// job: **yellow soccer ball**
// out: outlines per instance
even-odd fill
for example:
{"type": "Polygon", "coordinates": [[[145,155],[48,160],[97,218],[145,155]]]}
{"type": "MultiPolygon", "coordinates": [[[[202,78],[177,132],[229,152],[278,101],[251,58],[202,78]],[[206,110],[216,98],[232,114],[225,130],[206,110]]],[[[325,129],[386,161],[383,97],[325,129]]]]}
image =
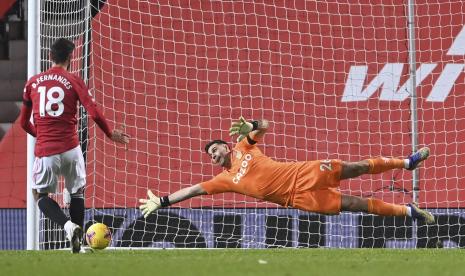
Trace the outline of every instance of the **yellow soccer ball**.
{"type": "Polygon", "coordinates": [[[107,247],[110,243],[111,241],[111,232],[110,230],[105,224],[101,223],[95,223],[89,227],[86,233],[86,240],[88,245],[93,249],[103,249],[107,247]]]}

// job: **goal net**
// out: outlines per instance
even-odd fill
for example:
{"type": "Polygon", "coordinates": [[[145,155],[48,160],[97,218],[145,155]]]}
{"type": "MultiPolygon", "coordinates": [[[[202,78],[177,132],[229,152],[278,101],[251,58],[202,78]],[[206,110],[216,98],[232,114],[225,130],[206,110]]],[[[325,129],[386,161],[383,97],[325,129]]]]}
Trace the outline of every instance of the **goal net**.
{"type": "MultiPolygon", "coordinates": [[[[460,155],[465,149],[465,132],[460,126],[465,114],[464,96],[465,6],[461,1],[414,1],[416,70],[409,72],[409,32],[408,1],[309,1],[131,1],[41,0],[41,40],[44,53],[55,38],[70,37],[78,45],[71,69],[86,80],[94,97],[112,126],[122,128],[133,137],[127,147],[117,146],[108,139],[90,119],[87,125],[84,113],[81,129],[87,162],[86,223],[103,222],[112,229],[112,247],[194,247],[198,248],[341,247],[465,247],[463,209],[465,200],[464,163],[460,155]],[[198,197],[161,210],[145,219],[137,208],[139,198],[145,198],[148,188],[160,197],[209,179],[220,172],[203,152],[204,145],[213,138],[234,142],[227,136],[230,123],[241,115],[249,119],[267,118],[272,125],[260,146],[265,154],[278,161],[333,159],[356,161],[378,156],[404,157],[410,154],[416,138],[419,146],[428,145],[433,155],[418,171],[418,204],[437,215],[437,223],[431,226],[413,222],[410,218],[387,218],[359,213],[342,213],[334,217],[284,208],[237,194],[224,194],[198,197]],[[412,97],[412,85],[416,85],[416,98],[412,97]],[[416,131],[411,125],[416,113],[416,131]],[[415,100],[416,109],[410,108],[415,100]]],[[[406,204],[413,200],[413,173],[408,171],[395,171],[342,181],[341,193],[357,196],[378,198],[391,203],[406,204]]],[[[63,233],[45,220],[41,220],[41,248],[66,247],[63,233]]],[[[43,54],[43,70],[46,66],[47,55],[43,54]]]]}

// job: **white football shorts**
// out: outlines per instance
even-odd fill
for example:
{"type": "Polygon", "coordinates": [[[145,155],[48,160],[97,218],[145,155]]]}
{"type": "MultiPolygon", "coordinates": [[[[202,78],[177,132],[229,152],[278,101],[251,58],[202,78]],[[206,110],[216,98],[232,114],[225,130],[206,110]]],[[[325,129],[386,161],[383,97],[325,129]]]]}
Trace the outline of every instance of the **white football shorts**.
{"type": "Polygon", "coordinates": [[[60,154],[42,157],[36,157],[33,168],[32,181],[32,189],[36,189],[38,193],[56,193],[58,184],[59,176],[63,176],[65,181],[65,188],[72,194],[76,193],[81,188],[85,186],[86,182],[86,175],[84,159],[82,154],[81,147],[77,145],[77,147],[60,154]]]}

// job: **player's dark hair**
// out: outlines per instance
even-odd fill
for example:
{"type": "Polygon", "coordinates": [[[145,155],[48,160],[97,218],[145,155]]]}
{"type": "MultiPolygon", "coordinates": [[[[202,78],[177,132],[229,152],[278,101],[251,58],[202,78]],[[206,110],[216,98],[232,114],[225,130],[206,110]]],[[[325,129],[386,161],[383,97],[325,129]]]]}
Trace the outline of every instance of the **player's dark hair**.
{"type": "Polygon", "coordinates": [[[211,146],[215,144],[223,144],[228,145],[227,142],[224,141],[219,139],[215,139],[217,140],[213,140],[206,144],[205,149],[205,151],[208,155],[208,151],[211,146]]]}
{"type": "Polygon", "coordinates": [[[63,64],[69,59],[70,59],[72,53],[75,48],[75,44],[71,41],[67,39],[63,38],[58,38],[52,45],[50,49],[51,59],[55,64],[63,64]]]}

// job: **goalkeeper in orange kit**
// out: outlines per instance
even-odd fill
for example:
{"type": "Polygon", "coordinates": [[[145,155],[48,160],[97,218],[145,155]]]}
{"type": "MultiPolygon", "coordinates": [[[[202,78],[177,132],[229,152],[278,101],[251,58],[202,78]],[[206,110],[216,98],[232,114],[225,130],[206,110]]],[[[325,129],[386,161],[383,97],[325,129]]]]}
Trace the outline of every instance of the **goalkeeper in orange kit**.
{"type": "Polygon", "coordinates": [[[230,135],[239,135],[238,142],[232,150],[224,140],[214,140],[208,143],[205,148],[206,153],[211,157],[212,163],[223,167],[224,171],[210,180],[178,191],[168,196],[158,197],[148,190],[148,199],[140,199],[140,208],[145,218],[156,210],[198,195],[213,194],[228,192],[240,193],[255,198],[275,203],[285,207],[291,207],[302,210],[326,214],[337,214],[342,211],[363,212],[385,216],[407,216],[424,221],[429,224],[434,222],[434,217],[431,213],[421,209],[414,203],[403,205],[391,204],[375,198],[364,198],[341,194],[338,190],[341,180],[357,177],[364,174],[377,174],[394,169],[402,169],[413,170],[429,156],[429,150],[426,146],[405,159],[387,158],[376,158],[355,162],[346,162],[339,160],[325,160],[298,162],[277,162],[264,155],[257,145],[267,130],[270,123],[266,120],[247,122],[242,116],[238,122],[232,124],[230,135]]]}

